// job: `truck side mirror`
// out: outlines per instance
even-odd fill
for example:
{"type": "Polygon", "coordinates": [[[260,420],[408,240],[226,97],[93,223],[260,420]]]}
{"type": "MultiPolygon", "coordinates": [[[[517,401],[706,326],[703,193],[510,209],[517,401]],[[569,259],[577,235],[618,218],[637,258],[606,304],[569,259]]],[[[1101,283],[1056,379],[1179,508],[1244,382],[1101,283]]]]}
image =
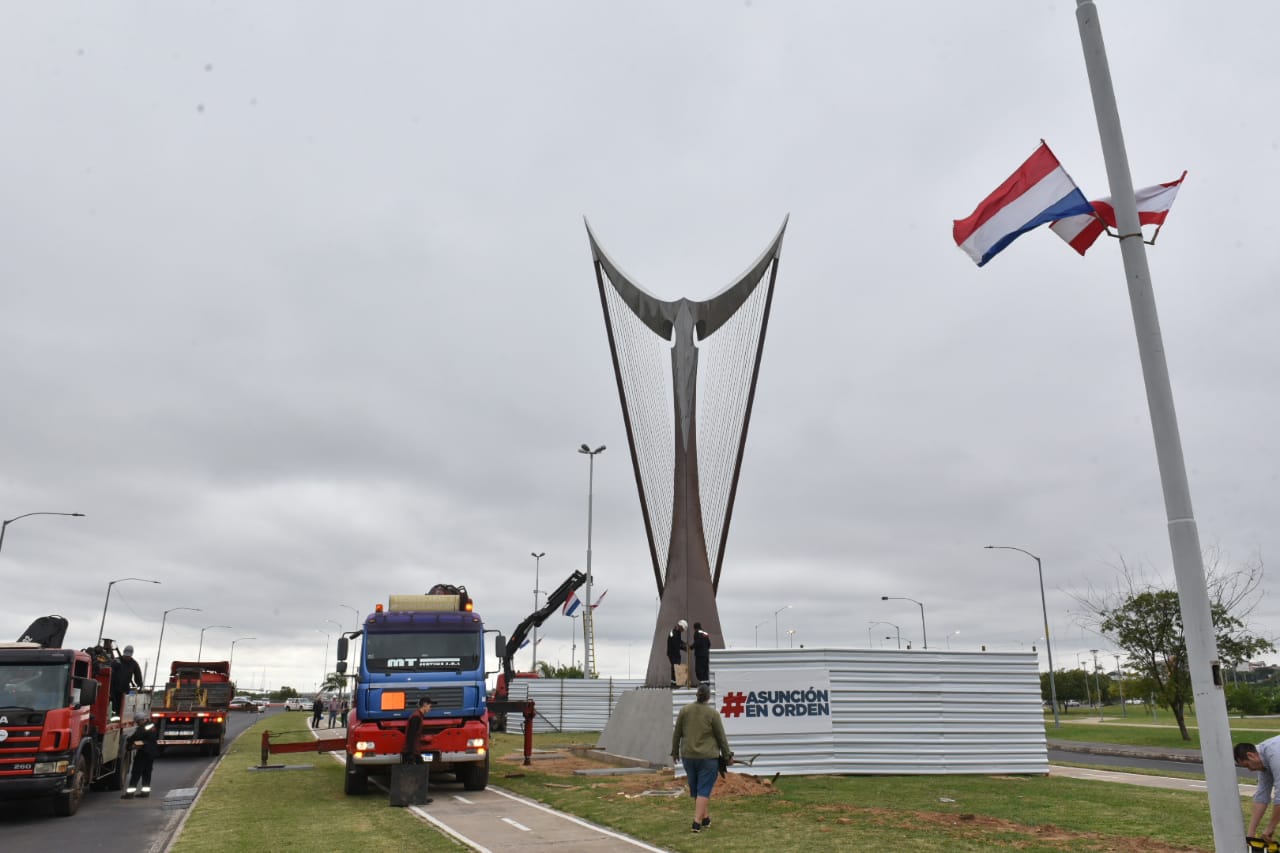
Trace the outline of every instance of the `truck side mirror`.
{"type": "Polygon", "coordinates": [[[347,662],[344,660],[339,660],[336,664],[336,669],[337,673],[341,674],[345,674],[347,670],[347,662]]]}
{"type": "MultiPolygon", "coordinates": [[[[340,636],[337,642],[337,660],[341,662],[345,662],[348,656],[348,639],[344,636],[340,636]]],[[[345,663],[338,667],[338,672],[345,672],[345,663]]]]}
{"type": "Polygon", "coordinates": [[[500,661],[505,655],[507,642],[505,637],[499,633],[495,639],[495,655],[500,661]]]}
{"type": "Polygon", "coordinates": [[[95,679],[89,678],[80,679],[80,704],[83,706],[91,705],[95,702],[97,690],[99,685],[95,679]]]}

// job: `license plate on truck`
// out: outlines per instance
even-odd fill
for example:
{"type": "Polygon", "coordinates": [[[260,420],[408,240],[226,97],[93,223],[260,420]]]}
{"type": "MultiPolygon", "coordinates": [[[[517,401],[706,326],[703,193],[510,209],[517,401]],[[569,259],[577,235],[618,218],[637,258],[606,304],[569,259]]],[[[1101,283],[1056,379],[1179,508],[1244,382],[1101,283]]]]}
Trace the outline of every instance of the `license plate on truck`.
{"type": "Polygon", "coordinates": [[[194,730],[182,729],[167,729],[164,733],[166,737],[175,736],[179,737],[184,736],[189,737],[195,734],[194,730]]]}

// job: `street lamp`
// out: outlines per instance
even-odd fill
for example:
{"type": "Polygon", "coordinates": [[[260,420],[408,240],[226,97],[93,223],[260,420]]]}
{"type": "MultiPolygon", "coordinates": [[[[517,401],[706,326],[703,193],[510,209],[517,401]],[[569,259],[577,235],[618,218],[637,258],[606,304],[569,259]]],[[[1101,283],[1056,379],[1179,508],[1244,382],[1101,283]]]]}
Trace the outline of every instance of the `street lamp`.
{"type": "Polygon", "coordinates": [[[796,629],[789,629],[787,633],[788,633],[789,637],[789,647],[794,649],[794,636],[796,632],[796,629]]]}
{"type": "Polygon", "coordinates": [[[157,650],[156,662],[153,671],[153,675],[151,687],[152,692],[154,693],[156,681],[156,676],[160,668],[161,652],[165,624],[168,613],[180,610],[201,611],[201,608],[185,607],[176,607],[164,611],[162,615],[162,624],[160,634],[160,638],[157,650]]]}
{"type": "Polygon", "coordinates": [[[133,577],[129,577],[111,581],[108,583],[102,618],[100,625],[100,629],[98,641],[98,645],[102,644],[103,632],[112,586],[117,583],[127,581],[137,581],[157,584],[161,581],[133,577]]]}
{"type": "Polygon", "coordinates": [[[754,626],[755,636],[754,647],[758,649],[758,628],[763,625],[767,624],[767,619],[759,623],[754,626]]]}
{"type": "Polygon", "coordinates": [[[900,596],[881,596],[882,601],[891,600],[907,600],[917,604],[920,608],[922,625],[922,636],[923,648],[927,651],[927,631],[925,627],[925,616],[923,603],[912,598],[900,596]]]}
{"type": "Polygon", "coordinates": [[[1122,712],[1122,717],[1127,717],[1127,705],[1123,691],[1123,677],[1120,660],[1120,652],[1112,652],[1116,662],[1116,677],[1122,712]]]}
{"type": "Polygon", "coordinates": [[[780,648],[778,636],[778,615],[785,610],[791,608],[792,604],[787,604],[774,612],[775,630],[775,648],[780,648]]]}
{"type": "Polygon", "coordinates": [[[75,517],[83,517],[84,513],[46,512],[31,512],[8,519],[4,520],[0,525],[0,549],[2,549],[4,539],[4,535],[8,525],[13,522],[34,515],[51,515],[75,517]]]}
{"type": "Polygon", "coordinates": [[[231,668],[234,658],[234,651],[236,643],[242,640],[256,640],[256,637],[243,637],[232,640],[230,654],[228,664],[228,668],[229,678],[231,675],[231,668]]]}
{"type": "MultiPolygon", "coordinates": [[[[535,559],[535,586],[533,590],[534,599],[533,606],[533,613],[539,611],[540,559],[545,556],[545,552],[531,552],[531,556],[535,559]]],[[[537,672],[537,625],[536,620],[533,629],[531,663],[530,672],[537,672]]]]}
{"type": "Polygon", "coordinates": [[[1103,701],[1101,692],[1100,679],[1099,673],[1100,669],[1098,662],[1098,649],[1091,649],[1094,661],[1095,686],[1098,697],[1099,719],[1101,722],[1103,718],[1103,701]]]}
{"type": "Polygon", "coordinates": [[[341,604],[339,606],[353,611],[353,629],[359,630],[360,614],[356,608],[349,605],[341,604]]]}
{"type": "Polygon", "coordinates": [[[1084,666],[1084,662],[1081,653],[1077,651],[1076,655],[1077,659],[1078,669],[1082,673],[1084,685],[1086,692],[1086,704],[1092,708],[1092,695],[1088,683],[1088,674],[1087,667],[1084,666]]]}
{"type": "Polygon", "coordinates": [[[1034,554],[1021,548],[1013,546],[1002,546],[986,545],[985,549],[994,549],[1015,550],[1033,558],[1037,564],[1044,625],[1044,636],[1048,661],[1049,679],[1055,728],[1060,728],[1060,724],[1051,643],[1044,589],[1043,575],[1041,559],[1034,554]]]}
{"type": "Polygon", "coordinates": [[[949,651],[950,649],[949,641],[952,636],[956,636],[962,633],[958,630],[952,632],[946,636],[946,644],[949,651]]]}
{"type": "Polygon", "coordinates": [[[328,651],[331,635],[327,632],[321,629],[315,629],[316,631],[325,635],[326,637],[326,644],[322,666],[322,678],[319,684],[322,688],[328,676],[327,666],[328,658],[328,651]]]}
{"type": "Polygon", "coordinates": [[[595,665],[591,641],[593,629],[592,598],[592,550],[591,546],[592,532],[593,479],[594,457],[605,450],[606,446],[602,445],[592,450],[584,442],[577,451],[589,456],[588,534],[587,546],[585,596],[583,616],[584,628],[584,678],[593,678],[595,665]]]}
{"type": "Polygon", "coordinates": [[[883,621],[875,621],[870,623],[869,624],[869,636],[870,634],[870,628],[880,624],[888,625],[895,628],[895,630],[897,637],[897,646],[900,651],[901,647],[901,635],[900,628],[896,624],[883,621]]]}
{"type": "Polygon", "coordinates": [[[199,644],[198,647],[197,662],[202,662],[202,654],[203,638],[205,631],[216,628],[225,629],[231,629],[233,626],[225,625],[212,625],[201,628],[199,644]]]}

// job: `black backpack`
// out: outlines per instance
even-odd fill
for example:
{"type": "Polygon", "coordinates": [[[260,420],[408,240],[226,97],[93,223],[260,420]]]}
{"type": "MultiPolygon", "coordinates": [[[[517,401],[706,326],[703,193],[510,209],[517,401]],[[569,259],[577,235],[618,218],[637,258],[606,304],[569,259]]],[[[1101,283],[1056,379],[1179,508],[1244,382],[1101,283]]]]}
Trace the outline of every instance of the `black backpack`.
{"type": "Polygon", "coordinates": [[[43,648],[61,648],[68,626],[68,620],[60,615],[50,615],[37,618],[24,633],[18,638],[18,642],[30,642],[37,643],[43,648]]]}

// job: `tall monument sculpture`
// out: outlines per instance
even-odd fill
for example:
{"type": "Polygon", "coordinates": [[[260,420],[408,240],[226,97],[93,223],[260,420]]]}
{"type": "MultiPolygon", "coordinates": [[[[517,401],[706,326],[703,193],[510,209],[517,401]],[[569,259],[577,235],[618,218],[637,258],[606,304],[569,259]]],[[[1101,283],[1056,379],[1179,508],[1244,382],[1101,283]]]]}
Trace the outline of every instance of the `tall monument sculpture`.
{"type": "Polygon", "coordinates": [[[699,621],[711,637],[712,648],[725,648],[716,598],[761,360],[786,219],[766,250],[746,272],[710,299],[663,301],[641,288],[603,251],[588,223],[587,229],[660,604],[646,675],[646,687],[667,687],[672,672],[666,654],[666,637],[678,620],[685,619],[691,629],[699,621]]]}

